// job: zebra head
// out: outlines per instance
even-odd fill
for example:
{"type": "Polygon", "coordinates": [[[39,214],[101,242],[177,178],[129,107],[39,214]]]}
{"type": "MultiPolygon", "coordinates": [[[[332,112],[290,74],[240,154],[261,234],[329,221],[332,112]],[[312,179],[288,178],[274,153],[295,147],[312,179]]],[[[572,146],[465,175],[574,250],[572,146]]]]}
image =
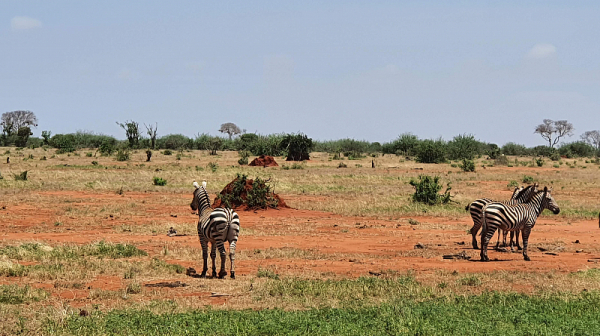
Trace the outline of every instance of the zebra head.
{"type": "Polygon", "coordinates": [[[552,188],[548,189],[546,186],[544,189],[545,196],[543,200],[542,207],[542,209],[548,209],[554,213],[555,215],[560,213],[560,209],[558,205],[554,199],[551,194],[552,188]]]}
{"type": "Polygon", "coordinates": [[[520,203],[522,203],[529,202],[533,196],[537,193],[537,189],[538,185],[537,183],[533,183],[535,184],[525,187],[525,188],[521,187],[520,191],[515,190],[515,192],[513,195],[512,199],[516,200],[520,203]]]}
{"type": "Polygon", "coordinates": [[[516,199],[517,195],[519,195],[519,193],[525,188],[522,186],[515,188],[511,197],[512,200],[516,199]]]}
{"type": "Polygon", "coordinates": [[[205,209],[210,207],[210,201],[209,196],[206,190],[206,182],[204,181],[202,182],[202,186],[198,185],[199,184],[194,180],[193,185],[195,189],[193,193],[193,199],[190,205],[191,209],[194,211],[198,210],[200,214],[205,209]]]}

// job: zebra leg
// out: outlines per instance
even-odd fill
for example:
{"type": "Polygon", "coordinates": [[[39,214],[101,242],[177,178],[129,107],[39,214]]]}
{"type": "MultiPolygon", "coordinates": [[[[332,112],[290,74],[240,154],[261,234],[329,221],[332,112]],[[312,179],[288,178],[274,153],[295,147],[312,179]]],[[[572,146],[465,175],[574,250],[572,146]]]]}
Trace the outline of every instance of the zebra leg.
{"type": "Polygon", "coordinates": [[[508,246],[507,242],[507,238],[508,232],[507,230],[503,230],[503,245],[501,246],[506,247],[508,246]]]}
{"type": "Polygon", "coordinates": [[[527,252],[528,242],[529,237],[531,230],[531,228],[530,227],[526,227],[524,228],[523,229],[523,252],[524,260],[526,261],[530,261],[530,259],[527,252]]]}
{"type": "Polygon", "coordinates": [[[519,243],[519,240],[520,230],[517,230],[516,233],[516,242],[517,250],[522,250],[522,248],[519,243]]]}
{"type": "Polygon", "coordinates": [[[232,225],[228,234],[227,238],[230,243],[229,251],[230,251],[229,255],[231,264],[230,273],[232,279],[235,279],[235,253],[239,232],[239,227],[236,225],[232,225]]]}
{"type": "Polygon", "coordinates": [[[471,228],[469,232],[472,234],[472,245],[473,249],[479,249],[477,242],[477,238],[476,237],[478,232],[481,227],[481,223],[480,219],[479,219],[474,216],[471,217],[473,217],[473,221],[474,223],[472,228],[471,228]]]}
{"type": "Polygon", "coordinates": [[[487,230],[482,233],[481,240],[481,251],[480,255],[481,257],[481,261],[489,261],[489,258],[487,254],[487,250],[489,242],[493,237],[497,228],[488,226],[487,230]]]}
{"type": "Polygon", "coordinates": [[[216,247],[217,247],[215,242],[211,242],[211,250],[212,268],[212,276],[213,278],[217,276],[216,267],[216,247]]]}
{"type": "Polygon", "coordinates": [[[208,242],[206,238],[201,236],[200,241],[202,249],[203,265],[203,269],[200,277],[205,279],[208,268],[208,261],[207,263],[208,255],[208,242]]]}
{"type": "Polygon", "coordinates": [[[220,256],[221,264],[220,270],[218,276],[219,279],[223,279],[227,274],[226,269],[225,271],[226,257],[226,251],[224,246],[224,242],[220,241],[217,245],[219,252],[220,256]]]}
{"type": "Polygon", "coordinates": [[[512,254],[513,251],[514,241],[514,239],[513,241],[514,235],[514,231],[510,231],[510,239],[509,246],[512,254]]]}

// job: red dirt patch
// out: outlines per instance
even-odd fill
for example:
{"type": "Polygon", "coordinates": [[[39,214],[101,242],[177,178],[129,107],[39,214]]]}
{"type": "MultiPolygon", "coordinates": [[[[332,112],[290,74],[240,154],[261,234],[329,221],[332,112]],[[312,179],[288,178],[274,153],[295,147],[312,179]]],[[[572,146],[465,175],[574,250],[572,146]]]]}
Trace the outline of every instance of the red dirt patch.
{"type": "Polygon", "coordinates": [[[253,166],[272,167],[279,166],[272,156],[262,155],[260,155],[260,156],[256,158],[251,162],[250,162],[249,166],[253,166]]]}

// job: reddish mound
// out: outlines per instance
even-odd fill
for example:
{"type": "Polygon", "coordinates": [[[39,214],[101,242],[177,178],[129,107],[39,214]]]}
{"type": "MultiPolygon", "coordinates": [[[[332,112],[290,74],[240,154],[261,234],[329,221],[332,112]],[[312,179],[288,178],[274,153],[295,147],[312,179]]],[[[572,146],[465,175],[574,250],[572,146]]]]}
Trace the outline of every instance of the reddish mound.
{"type": "Polygon", "coordinates": [[[249,165],[250,166],[256,166],[271,167],[278,166],[277,162],[276,162],[272,156],[262,155],[253,160],[249,165]]]}
{"type": "MultiPolygon", "coordinates": [[[[253,187],[254,180],[250,179],[246,179],[243,190],[237,195],[230,200],[233,209],[238,209],[249,210],[257,208],[251,208],[247,203],[247,199],[248,193],[252,191],[253,187]]],[[[234,186],[239,177],[228,184],[220,193],[215,199],[213,203],[213,208],[220,207],[224,207],[225,205],[222,198],[225,196],[234,196],[234,186]]],[[[269,195],[271,199],[276,201],[277,207],[270,205],[266,207],[274,208],[289,208],[283,199],[278,195],[270,191],[269,195]]]]}

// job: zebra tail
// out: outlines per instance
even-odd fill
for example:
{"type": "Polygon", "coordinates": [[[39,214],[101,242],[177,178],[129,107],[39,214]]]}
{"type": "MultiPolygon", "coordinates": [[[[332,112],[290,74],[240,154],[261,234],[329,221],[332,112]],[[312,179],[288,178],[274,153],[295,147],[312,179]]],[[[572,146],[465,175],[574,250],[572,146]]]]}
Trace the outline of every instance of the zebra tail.
{"type": "Polygon", "coordinates": [[[486,215],[485,215],[487,207],[489,203],[487,204],[485,204],[482,209],[482,227],[481,236],[484,236],[487,232],[487,228],[486,215]]]}
{"type": "Polygon", "coordinates": [[[470,204],[468,204],[465,208],[466,211],[469,211],[470,207],[470,204]]]}

